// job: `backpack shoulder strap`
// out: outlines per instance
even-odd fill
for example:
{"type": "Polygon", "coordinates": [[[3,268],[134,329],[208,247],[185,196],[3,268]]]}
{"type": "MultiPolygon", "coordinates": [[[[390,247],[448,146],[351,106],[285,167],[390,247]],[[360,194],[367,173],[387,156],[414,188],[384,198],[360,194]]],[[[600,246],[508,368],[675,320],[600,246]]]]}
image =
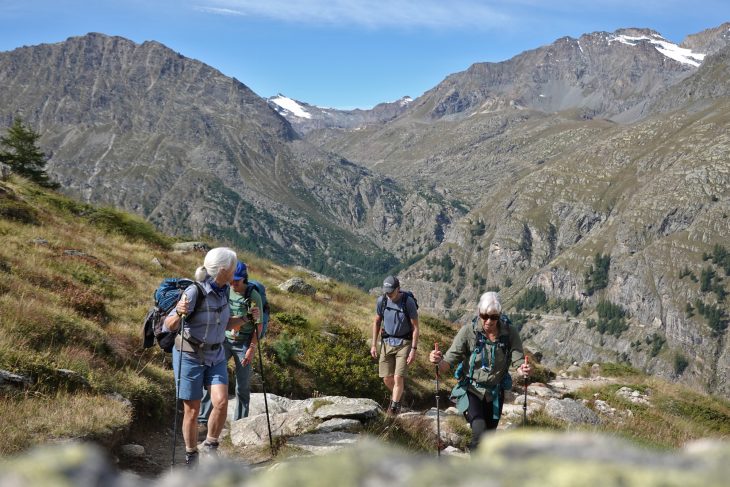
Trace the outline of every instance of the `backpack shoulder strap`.
{"type": "Polygon", "coordinates": [[[404,297],[403,298],[402,306],[403,312],[405,316],[408,321],[409,326],[410,324],[410,318],[408,310],[408,301],[409,299],[413,299],[411,293],[407,292],[403,292],[404,297]]]}
{"type": "Polygon", "coordinates": [[[200,308],[201,302],[205,300],[205,290],[201,284],[197,281],[194,281],[193,285],[197,288],[197,293],[198,291],[197,298],[195,304],[193,308],[188,315],[188,319],[200,308]]]}
{"type": "Polygon", "coordinates": [[[378,316],[381,318],[385,317],[384,316],[384,312],[387,306],[387,295],[383,293],[380,297],[378,308],[378,316]]]}

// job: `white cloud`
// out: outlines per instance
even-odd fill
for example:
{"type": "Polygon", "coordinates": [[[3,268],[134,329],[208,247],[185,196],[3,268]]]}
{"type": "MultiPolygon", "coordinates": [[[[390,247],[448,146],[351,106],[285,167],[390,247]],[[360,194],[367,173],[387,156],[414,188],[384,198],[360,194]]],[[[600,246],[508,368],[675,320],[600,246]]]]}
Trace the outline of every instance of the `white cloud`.
{"type": "Polygon", "coordinates": [[[255,17],[263,17],[286,22],[343,25],[357,25],[371,28],[392,27],[405,27],[451,28],[456,27],[491,28],[511,21],[510,16],[478,0],[198,0],[198,9],[213,13],[230,15],[235,12],[240,15],[255,17]]]}
{"type": "Polygon", "coordinates": [[[223,15],[241,16],[245,14],[236,10],[224,8],[208,7],[203,6],[199,6],[194,9],[204,12],[223,15]]]}

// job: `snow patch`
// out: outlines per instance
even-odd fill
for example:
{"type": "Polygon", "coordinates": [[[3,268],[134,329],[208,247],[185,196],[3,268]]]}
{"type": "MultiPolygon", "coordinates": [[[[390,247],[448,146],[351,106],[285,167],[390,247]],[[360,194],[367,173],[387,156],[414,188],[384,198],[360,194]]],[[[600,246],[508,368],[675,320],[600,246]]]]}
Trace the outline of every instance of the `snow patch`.
{"type": "Polygon", "coordinates": [[[616,41],[631,46],[636,46],[640,41],[645,40],[649,41],[663,55],[681,63],[698,67],[706,55],[702,53],[695,53],[690,49],[682,48],[675,44],[670,42],[659,36],[635,36],[620,35],[607,38],[609,43],[616,41]]]}
{"type": "Polygon", "coordinates": [[[289,98],[282,95],[278,95],[270,99],[274,103],[283,109],[287,111],[296,117],[309,119],[313,116],[308,112],[299,104],[295,101],[289,98]]]}

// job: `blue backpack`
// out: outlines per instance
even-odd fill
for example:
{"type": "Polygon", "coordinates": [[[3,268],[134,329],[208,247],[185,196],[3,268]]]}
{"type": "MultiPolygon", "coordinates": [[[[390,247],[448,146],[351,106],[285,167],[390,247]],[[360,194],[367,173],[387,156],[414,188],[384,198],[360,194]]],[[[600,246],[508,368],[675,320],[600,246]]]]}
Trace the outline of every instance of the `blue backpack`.
{"type": "Polygon", "coordinates": [[[258,338],[260,340],[264,337],[267,330],[270,317],[270,306],[267,299],[265,287],[262,282],[250,278],[244,295],[247,304],[249,302],[252,290],[255,289],[259,294],[261,296],[263,308],[261,311],[261,319],[262,329],[258,338]]]}
{"type": "MultiPolygon", "coordinates": [[[[198,282],[184,278],[165,278],[160,284],[153,294],[154,300],[154,305],[148,310],[143,323],[143,345],[145,349],[153,346],[155,342],[166,352],[171,352],[176,336],[178,332],[173,332],[163,331],[163,323],[168,314],[177,303],[184,290],[193,285],[197,286],[198,290],[198,296],[204,296],[205,293],[201,286],[198,282]]],[[[196,311],[198,303],[202,302],[204,299],[197,299],[194,309],[189,313],[188,318],[196,311]]]]}
{"type": "Polygon", "coordinates": [[[417,310],[419,306],[416,298],[412,291],[401,290],[400,292],[405,295],[401,304],[402,310],[398,308],[387,308],[387,302],[388,298],[386,294],[383,294],[379,303],[378,314],[382,319],[384,317],[384,313],[386,309],[394,310],[399,312],[402,311],[406,318],[406,322],[409,330],[397,336],[391,335],[383,328],[381,336],[384,338],[394,337],[395,338],[410,338],[412,334],[410,319],[407,304],[409,298],[412,299],[417,310]]]}

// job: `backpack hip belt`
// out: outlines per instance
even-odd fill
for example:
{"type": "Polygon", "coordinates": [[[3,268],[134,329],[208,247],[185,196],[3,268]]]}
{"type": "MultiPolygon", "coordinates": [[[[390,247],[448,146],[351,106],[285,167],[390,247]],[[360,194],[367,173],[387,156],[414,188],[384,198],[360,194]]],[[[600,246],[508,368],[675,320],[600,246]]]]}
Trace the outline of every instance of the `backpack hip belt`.
{"type": "Polygon", "coordinates": [[[221,348],[223,342],[211,344],[205,343],[195,344],[189,340],[183,338],[179,333],[175,339],[175,346],[177,350],[182,350],[183,352],[200,353],[198,352],[212,351],[221,348]]]}
{"type": "Polygon", "coordinates": [[[400,335],[390,335],[383,329],[381,333],[382,340],[383,339],[391,338],[402,339],[411,339],[412,337],[412,331],[410,331],[404,334],[400,335]]]}

